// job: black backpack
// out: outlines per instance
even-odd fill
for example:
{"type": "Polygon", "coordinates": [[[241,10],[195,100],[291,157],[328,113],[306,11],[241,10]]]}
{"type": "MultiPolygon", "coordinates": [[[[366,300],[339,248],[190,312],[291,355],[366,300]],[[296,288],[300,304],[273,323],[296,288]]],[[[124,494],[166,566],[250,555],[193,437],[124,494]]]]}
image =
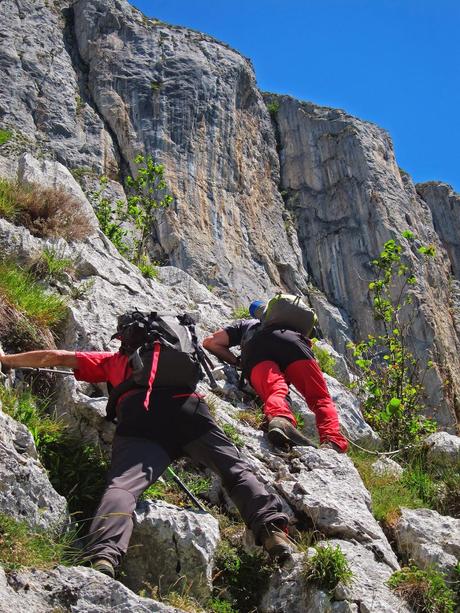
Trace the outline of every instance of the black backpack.
{"type": "Polygon", "coordinates": [[[122,315],[118,318],[117,331],[112,337],[121,340],[120,352],[129,356],[129,363],[133,371],[131,377],[110,390],[106,417],[110,422],[115,419],[117,402],[124,393],[135,388],[146,388],[144,406],[147,411],[152,388],[172,388],[193,391],[203,375],[203,368],[209,378],[213,388],[217,385],[211,371],[213,365],[198,342],[195,330],[195,323],[189,315],[163,315],[159,316],[157,312],[145,313],[136,310],[122,315]]]}

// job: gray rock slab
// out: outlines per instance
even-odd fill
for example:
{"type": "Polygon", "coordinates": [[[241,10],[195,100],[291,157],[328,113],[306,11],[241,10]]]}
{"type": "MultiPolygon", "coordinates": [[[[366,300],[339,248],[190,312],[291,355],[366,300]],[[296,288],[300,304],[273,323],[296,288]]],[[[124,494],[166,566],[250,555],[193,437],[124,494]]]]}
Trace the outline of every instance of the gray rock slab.
{"type": "MultiPolygon", "coordinates": [[[[428,350],[433,349],[433,361],[440,355],[439,366],[432,368],[425,379],[431,410],[440,424],[453,428],[456,421],[452,398],[460,394],[460,340],[452,317],[439,317],[451,300],[451,263],[454,251],[458,254],[458,213],[458,197],[440,195],[436,201],[442,201],[438,215],[449,228],[450,237],[444,237],[427,203],[402,180],[389,134],[376,125],[351,116],[343,111],[300,101],[288,96],[266,95],[266,100],[280,105],[275,120],[279,139],[281,186],[286,194],[285,203],[294,219],[303,255],[314,285],[353,322],[353,338],[360,339],[376,330],[368,284],[376,276],[369,263],[379,254],[386,240],[399,236],[408,228],[418,237],[414,247],[424,244],[435,244],[437,256],[424,265],[415,248],[409,247],[406,254],[414,266],[418,282],[414,290],[415,316],[409,336],[410,348],[424,365],[428,350]],[[453,390],[445,392],[446,368],[453,390]]],[[[343,343],[343,328],[328,330],[328,337],[338,350],[343,343]]]]}
{"type": "Polygon", "coordinates": [[[427,437],[424,442],[427,449],[427,459],[431,461],[442,465],[455,467],[460,465],[460,437],[446,432],[436,432],[427,437]]]}
{"type": "MultiPolygon", "coordinates": [[[[304,554],[295,554],[292,561],[285,564],[272,575],[269,587],[263,597],[259,608],[262,613],[278,613],[286,611],[294,613],[371,613],[409,613],[410,609],[400,598],[393,594],[386,584],[393,571],[386,563],[377,561],[373,553],[357,542],[333,539],[327,542],[333,547],[339,546],[346,558],[353,575],[351,583],[346,586],[340,583],[331,594],[323,591],[319,587],[308,583],[303,574],[304,554]]],[[[309,558],[314,554],[314,549],[310,548],[307,554],[309,558]]]]}
{"type": "Polygon", "coordinates": [[[279,491],[286,499],[292,508],[308,517],[314,529],[328,537],[334,537],[344,539],[354,539],[363,545],[376,557],[383,560],[393,569],[399,568],[397,560],[380,526],[370,511],[370,495],[364,486],[358,472],[349,458],[332,450],[317,450],[307,447],[295,447],[290,464],[290,474],[276,484],[279,491]]]}
{"type": "Polygon", "coordinates": [[[68,521],[67,504],[65,498],[59,495],[53,488],[43,467],[37,459],[36,451],[30,434],[24,426],[18,423],[2,411],[0,402],[0,512],[10,516],[19,521],[25,521],[31,528],[38,528],[55,532],[60,532],[68,521]]]}
{"type": "Polygon", "coordinates": [[[33,613],[69,612],[76,613],[133,613],[179,613],[183,610],[160,603],[151,599],[138,596],[119,582],[89,568],[60,566],[52,570],[23,570],[6,573],[0,566],[0,613],[10,613],[18,611],[33,613]]]}
{"type": "Polygon", "coordinates": [[[400,554],[407,560],[412,559],[419,568],[434,567],[445,573],[449,579],[454,580],[454,567],[460,559],[460,519],[440,515],[435,511],[427,509],[410,509],[402,508],[400,517],[395,527],[396,546],[400,554]]]}
{"type": "Polygon", "coordinates": [[[403,467],[396,462],[390,458],[386,457],[382,457],[372,464],[372,470],[376,476],[392,476],[397,478],[401,477],[404,471],[403,467]]]}
{"type": "Polygon", "coordinates": [[[123,569],[126,574],[124,583],[136,592],[148,585],[158,585],[166,592],[171,589],[181,592],[182,589],[201,600],[205,600],[211,596],[212,582],[211,578],[214,552],[219,539],[219,529],[217,520],[208,513],[189,511],[161,501],[145,501],[138,504],[134,514],[134,528],[128,552],[123,563],[123,569]]]}
{"type": "Polygon", "coordinates": [[[346,601],[357,605],[359,613],[408,613],[412,610],[410,606],[392,592],[386,583],[393,572],[392,568],[382,560],[378,560],[371,551],[357,542],[333,539],[328,542],[334,547],[338,545],[346,557],[353,574],[352,582],[346,586],[339,584],[334,592],[334,599],[340,601],[346,601]]]}

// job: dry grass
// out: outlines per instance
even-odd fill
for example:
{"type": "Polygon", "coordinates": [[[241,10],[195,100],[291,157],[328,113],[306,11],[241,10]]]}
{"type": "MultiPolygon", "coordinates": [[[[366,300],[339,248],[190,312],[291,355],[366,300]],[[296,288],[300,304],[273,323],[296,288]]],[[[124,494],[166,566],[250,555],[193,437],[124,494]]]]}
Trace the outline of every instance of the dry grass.
{"type": "Polygon", "coordinates": [[[93,225],[89,216],[83,211],[81,203],[74,197],[60,188],[49,188],[34,184],[27,185],[16,182],[0,180],[0,215],[17,225],[23,225],[34,235],[45,238],[57,238],[61,237],[67,240],[74,241],[83,240],[92,234],[93,225]]]}

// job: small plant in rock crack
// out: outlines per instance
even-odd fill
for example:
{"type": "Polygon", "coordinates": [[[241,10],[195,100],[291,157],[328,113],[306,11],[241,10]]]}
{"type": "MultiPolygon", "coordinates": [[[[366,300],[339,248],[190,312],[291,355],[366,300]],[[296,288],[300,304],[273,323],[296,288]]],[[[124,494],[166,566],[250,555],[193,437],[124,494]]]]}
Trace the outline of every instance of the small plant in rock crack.
{"type": "Polygon", "coordinates": [[[234,445],[238,448],[242,448],[244,444],[244,440],[239,434],[236,429],[232,424],[226,423],[222,425],[222,429],[226,435],[234,445]]]}
{"type": "MultiPolygon", "coordinates": [[[[418,314],[413,306],[413,289],[417,282],[413,266],[405,256],[404,246],[395,240],[388,240],[380,254],[372,263],[378,277],[368,285],[373,301],[374,317],[381,327],[382,332],[358,343],[349,343],[360,375],[352,386],[363,399],[365,419],[379,432],[387,449],[394,449],[418,442],[423,436],[436,430],[436,424],[423,415],[424,390],[423,385],[424,373],[433,365],[429,360],[423,367],[408,348],[412,325],[418,314]]],[[[434,247],[418,247],[418,254],[424,259],[434,256],[434,247]]],[[[408,241],[414,241],[414,235],[409,230],[402,235],[408,241]]]]}
{"type": "Polygon", "coordinates": [[[346,558],[344,554],[338,545],[334,548],[330,543],[320,544],[315,546],[315,554],[310,558],[306,558],[303,570],[304,576],[308,582],[310,582],[322,589],[330,592],[340,583],[346,585],[350,583],[353,575],[346,558]]]}
{"type": "Polygon", "coordinates": [[[444,576],[439,572],[433,569],[422,570],[413,565],[395,572],[388,581],[388,586],[409,603],[413,611],[417,613],[454,613],[455,609],[455,592],[447,586],[444,576]]]}

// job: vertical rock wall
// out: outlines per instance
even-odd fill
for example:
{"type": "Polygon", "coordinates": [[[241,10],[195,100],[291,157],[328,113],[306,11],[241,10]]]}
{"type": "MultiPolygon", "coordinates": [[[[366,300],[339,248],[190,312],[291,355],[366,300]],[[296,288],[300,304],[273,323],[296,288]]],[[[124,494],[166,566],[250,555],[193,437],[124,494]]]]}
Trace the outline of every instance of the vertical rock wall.
{"type": "Polygon", "coordinates": [[[75,3],[75,32],[80,54],[88,70],[91,95],[99,112],[115,135],[124,159],[131,163],[136,153],[144,150],[151,153],[165,165],[168,183],[175,198],[174,206],[163,214],[157,228],[157,237],[169,261],[233,297],[236,290],[239,303],[250,297],[272,291],[273,286],[296,288],[304,286],[305,276],[296,239],[289,241],[283,219],[283,203],[278,192],[279,168],[274,137],[267,111],[257,87],[251,63],[231,49],[201,33],[148,20],[125,2],[94,0],[80,0],[75,3]]]}
{"type": "Polygon", "coordinates": [[[399,238],[404,230],[410,229],[422,243],[436,245],[437,257],[423,267],[415,248],[410,255],[419,279],[415,295],[418,315],[412,326],[411,345],[416,355],[426,362],[429,353],[438,363],[438,368],[429,372],[426,386],[438,418],[443,425],[453,424],[455,407],[459,412],[460,386],[459,335],[450,305],[452,301],[449,260],[436,230],[430,208],[417,194],[411,180],[402,178],[396,163],[390,138],[385,131],[372,124],[358,120],[339,110],[320,107],[285,96],[271,96],[267,99],[279,107],[275,120],[279,143],[281,166],[281,185],[287,205],[294,215],[305,265],[314,282],[325,294],[330,302],[346,312],[354,329],[355,338],[361,338],[376,329],[367,285],[374,276],[370,263],[388,239],[399,238]]]}

